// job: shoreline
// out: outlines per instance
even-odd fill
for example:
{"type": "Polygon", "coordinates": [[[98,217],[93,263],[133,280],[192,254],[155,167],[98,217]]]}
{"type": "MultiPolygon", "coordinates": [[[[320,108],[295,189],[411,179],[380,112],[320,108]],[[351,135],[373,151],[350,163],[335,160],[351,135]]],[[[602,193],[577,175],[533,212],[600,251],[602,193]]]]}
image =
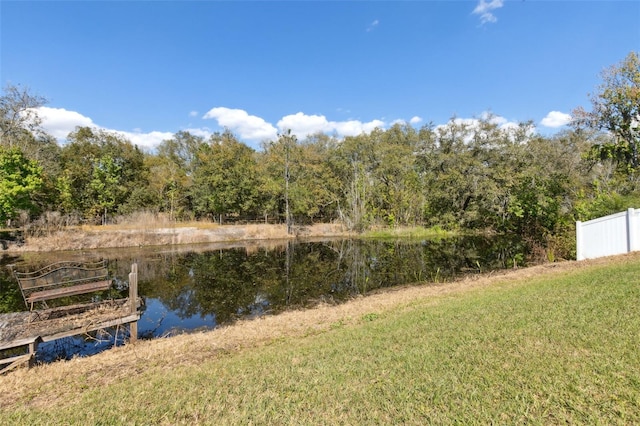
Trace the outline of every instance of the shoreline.
{"type": "Polygon", "coordinates": [[[224,225],[187,223],[170,226],[114,226],[69,228],[52,232],[47,237],[28,237],[22,245],[15,241],[6,241],[0,252],[8,254],[35,252],[66,251],[159,246],[175,246],[191,244],[218,243],[234,243],[293,239],[347,237],[354,234],[345,230],[341,224],[317,224],[306,226],[296,226],[293,234],[287,234],[286,225],[255,224],[249,225],[224,225]]]}

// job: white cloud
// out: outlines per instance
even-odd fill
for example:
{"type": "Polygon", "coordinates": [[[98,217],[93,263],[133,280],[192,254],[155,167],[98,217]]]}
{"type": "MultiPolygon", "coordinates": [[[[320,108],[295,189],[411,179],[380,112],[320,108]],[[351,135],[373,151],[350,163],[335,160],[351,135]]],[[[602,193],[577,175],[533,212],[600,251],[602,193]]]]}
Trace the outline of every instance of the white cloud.
{"type": "Polygon", "coordinates": [[[70,132],[75,131],[76,127],[89,127],[115,133],[127,139],[132,143],[142,148],[154,148],[164,140],[172,137],[173,133],[155,131],[144,133],[138,130],[131,132],[108,129],[102,127],[95,124],[92,119],[74,111],[70,111],[63,108],[43,107],[37,108],[37,112],[42,121],[41,125],[44,130],[60,142],[65,141],[70,132]]]}
{"type": "Polygon", "coordinates": [[[389,124],[393,125],[398,124],[402,125],[406,124],[415,125],[421,122],[422,122],[422,118],[418,116],[415,116],[410,119],[411,120],[399,119],[394,120],[389,124]]]}
{"type": "Polygon", "coordinates": [[[372,131],[377,128],[382,128],[385,126],[385,122],[380,120],[374,120],[367,122],[361,122],[357,120],[349,120],[351,121],[336,122],[332,122],[332,124],[339,136],[356,136],[363,133],[368,133],[372,131]]]}
{"type": "Polygon", "coordinates": [[[277,124],[278,128],[283,132],[289,129],[297,136],[303,138],[319,132],[326,133],[336,133],[339,137],[354,136],[371,131],[377,127],[384,127],[385,123],[380,120],[373,120],[369,122],[362,122],[358,120],[336,121],[328,121],[324,115],[307,115],[301,112],[292,115],[288,115],[279,120],[277,124]]]}
{"type": "MultiPolygon", "coordinates": [[[[481,120],[488,120],[488,122],[496,125],[499,129],[503,131],[511,137],[513,137],[520,132],[520,123],[518,122],[510,121],[504,117],[495,115],[489,112],[484,112],[479,116],[482,118],[455,118],[447,123],[445,124],[438,125],[433,129],[437,132],[449,132],[452,128],[450,127],[452,124],[465,127],[467,131],[460,133],[458,136],[464,137],[465,144],[471,142],[474,136],[474,132],[480,129],[480,124],[481,120]]],[[[532,126],[527,132],[528,137],[535,134],[535,127],[532,126]]]]}
{"type": "Polygon", "coordinates": [[[493,10],[501,8],[504,4],[504,0],[492,0],[488,1],[484,0],[480,0],[476,7],[472,13],[480,16],[481,24],[489,23],[493,23],[497,22],[497,18],[495,16],[492,12],[493,10]]]}
{"type": "Polygon", "coordinates": [[[130,141],[132,144],[137,145],[141,148],[153,149],[165,140],[170,139],[175,135],[170,132],[166,132],[154,131],[146,133],[138,132],[112,131],[118,134],[130,141]]]}
{"type": "MultiPolygon", "coordinates": [[[[219,127],[227,128],[248,144],[255,147],[264,140],[275,140],[279,132],[285,132],[290,129],[293,133],[301,139],[320,132],[335,135],[340,138],[368,133],[377,128],[385,128],[389,125],[384,121],[376,119],[366,122],[358,120],[330,121],[323,115],[310,115],[300,112],[282,117],[275,126],[260,117],[254,116],[241,109],[234,109],[223,107],[215,107],[208,111],[202,118],[216,120],[219,127]]],[[[73,132],[77,127],[89,127],[117,134],[142,148],[153,150],[162,142],[173,137],[175,133],[159,131],[144,132],[139,129],[128,131],[108,129],[94,123],[92,119],[77,112],[59,108],[40,107],[36,110],[42,121],[42,128],[61,143],[65,141],[69,133],[73,132]]],[[[206,127],[190,127],[181,129],[207,140],[216,131],[206,127]]],[[[413,125],[422,121],[421,117],[415,116],[407,122],[413,125]]],[[[407,123],[406,120],[399,119],[392,123],[407,123]]]]}
{"type": "Polygon", "coordinates": [[[277,135],[277,129],[260,117],[249,115],[246,111],[239,109],[232,109],[224,107],[216,107],[207,112],[202,119],[215,119],[220,127],[224,127],[239,135],[241,139],[247,139],[253,141],[259,141],[267,139],[274,139],[277,135]]]}
{"type": "Polygon", "coordinates": [[[326,133],[331,131],[331,125],[325,116],[315,115],[307,115],[301,112],[294,114],[285,116],[278,121],[277,125],[281,132],[285,132],[290,129],[293,134],[303,137],[320,132],[326,133]]]}
{"type": "Polygon", "coordinates": [[[373,31],[379,24],[379,20],[376,19],[368,26],[366,31],[369,32],[373,31]]]}
{"type": "Polygon", "coordinates": [[[200,137],[204,139],[207,139],[214,134],[213,133],[210,129],[206,128],[190,128],[180,129],[182,130],[189,133],[194,136],[200,137]]]}
{"type": "Polygon", "coordinates": [[[38,108],[37,107],[37,112],[42,121],[42,128],[49,134],[58,140],[64,140],[70,132],[74,131],[77,126],[86,127],[93,127],[94,123],[90,118],[86,117],[79,113],[74,111],[70,111],[63,108],[52,108],[43,106],[38,108]]]}
{"type": "Polygon", "coordinates": [[[551,111],[541,120],[540,125],[551,128],[558,128],[566,125],[570,123],[572,119],[571,115],[557,111],[551,111]]]}

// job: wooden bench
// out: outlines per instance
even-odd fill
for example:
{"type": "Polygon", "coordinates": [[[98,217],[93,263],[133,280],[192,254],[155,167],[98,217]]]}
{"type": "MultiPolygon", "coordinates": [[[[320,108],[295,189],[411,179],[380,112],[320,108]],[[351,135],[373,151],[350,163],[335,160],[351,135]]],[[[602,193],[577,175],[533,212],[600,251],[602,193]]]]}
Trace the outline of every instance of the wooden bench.
{"type": "Polygon", "coordinates": [[[111,287],[113,280],[108,277],[107,264],[105,260],[93,262],[81,262],[67,261],[54,263],[32,272],[21,272],[14,269],[13,272],[18,282],[27,308],[32,312],[35,303],[43,303],[46,308],[46,301],[107,290],[111,287]]]}

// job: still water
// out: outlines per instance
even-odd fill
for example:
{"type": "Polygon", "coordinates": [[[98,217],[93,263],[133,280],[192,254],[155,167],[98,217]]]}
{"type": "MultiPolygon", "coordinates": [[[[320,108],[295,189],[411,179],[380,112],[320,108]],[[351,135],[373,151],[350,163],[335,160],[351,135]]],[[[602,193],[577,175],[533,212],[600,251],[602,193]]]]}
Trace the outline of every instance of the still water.
{"type": "MultiPolygon", "coordinates": [[[[219,246],[205,245],[65,253],[31,255],[27,257],[3,256],[0,260],[0,312],[24,311],[24,302],[7,266],[13,264],[20,267],[42,265],[62,260],[102,257],[109,260],[109,269],[120,291],[116,296],[127,297],[127,281],[131,263],[137,262],[139,274],[139,292],[146,304],[138,326],[139,338],[156,338],[229,324],[236,320],[313,306],[319,303],[340,303],[354,297],[385,288],[416,283],[443,283],[465,274],[475,274],[522,264],[523,246],[516,240],[500,237],[463,237],[450,239],[426,240],[335,240],[298,242],[289,241],[239,246],[219,246]]],[[[92,354],[118,343],[127,337],[121,329],[104,334],[78,339],[65,339],[40,346],[38,355],[42,360],[92,354]]]]}

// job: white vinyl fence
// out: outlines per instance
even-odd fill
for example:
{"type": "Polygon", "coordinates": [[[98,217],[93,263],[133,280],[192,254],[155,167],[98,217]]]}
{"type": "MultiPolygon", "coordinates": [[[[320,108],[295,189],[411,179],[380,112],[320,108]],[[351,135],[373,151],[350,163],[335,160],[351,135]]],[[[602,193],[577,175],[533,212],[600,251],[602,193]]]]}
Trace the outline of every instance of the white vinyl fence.
{"type": "Polygon", "coordinates": [[[585,222],[576,221],[576,256],[577,260],[581,260],[626,253],[634,251],[640,250],[640,209],[629,208],[627,211],[599,218],[585,222]]]}

